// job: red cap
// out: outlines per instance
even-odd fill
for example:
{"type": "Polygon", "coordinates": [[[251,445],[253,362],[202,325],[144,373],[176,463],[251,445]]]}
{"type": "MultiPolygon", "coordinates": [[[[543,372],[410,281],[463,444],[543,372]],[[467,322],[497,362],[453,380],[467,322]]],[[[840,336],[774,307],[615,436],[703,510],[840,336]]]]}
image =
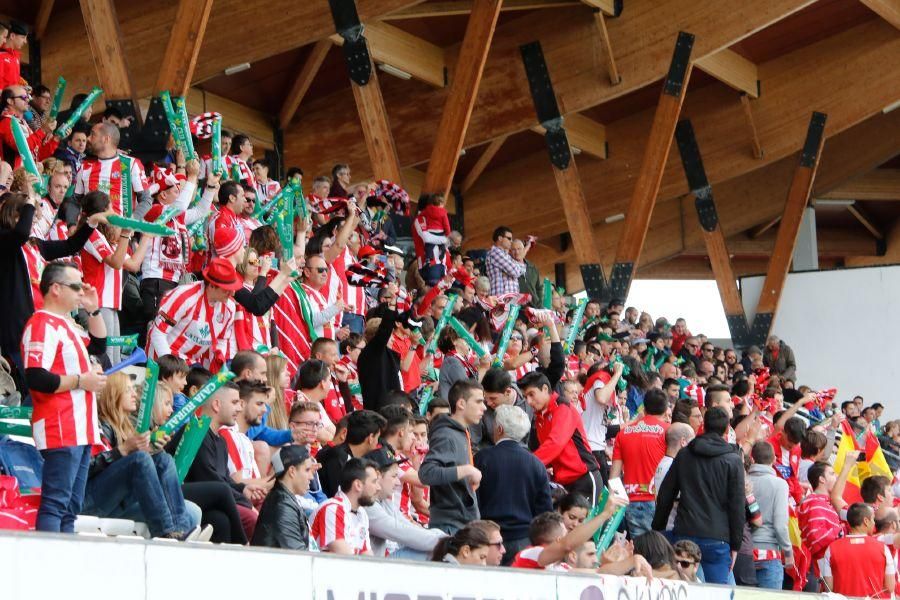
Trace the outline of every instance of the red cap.
{"type": "Polygon", "coordinates": [[[243,240],[237,229],[226,227],[221,227],[215,231],[214,236],[213,244],[216,255],[223,258],[227,258],[237,253],[243,246],[243,240]]]}
{"type": "Polygon", "coordinates": [[[210,261],[207,267],[203,272],[203,276],[207,283],[214,285],[225,290],[236,291],[243,287],[243,281],[235,269],[231,262],[223,258],[215,258],[210,261]]]}
{"type": "Polygon", "coordinates": [[[361,260],[365,258],[379,254],[377,250],[373,247],[369,245],[365,245],[360,247],[357,253],[357,257],[361,260]]]}

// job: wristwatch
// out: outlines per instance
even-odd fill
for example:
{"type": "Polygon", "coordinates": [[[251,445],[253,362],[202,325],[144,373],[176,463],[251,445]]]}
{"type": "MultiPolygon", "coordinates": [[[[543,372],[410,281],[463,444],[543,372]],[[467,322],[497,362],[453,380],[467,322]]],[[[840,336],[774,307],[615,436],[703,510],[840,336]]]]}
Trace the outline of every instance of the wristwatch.
{"type": "Polygon", "coordinates": [[[95,317],[100,315],[101,313],[100,307],[94,311],[88,313],[90,317],[95,317]]]}

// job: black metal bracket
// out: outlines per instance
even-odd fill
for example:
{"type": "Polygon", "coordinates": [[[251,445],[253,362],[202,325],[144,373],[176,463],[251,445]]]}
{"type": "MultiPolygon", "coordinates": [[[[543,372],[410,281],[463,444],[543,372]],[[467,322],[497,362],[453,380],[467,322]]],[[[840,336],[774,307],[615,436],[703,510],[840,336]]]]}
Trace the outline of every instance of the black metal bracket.
{"type": "Polygon", "coordinates": [[[28,40],[29,62],[27,66],[28,76],[26,79],[33,87],[42,82],[41,49],[41,43],[35,36],[33,30],[28,36],[28,40]]]}
{"type": "Polygon", "coordinates": [[[678,122],[675,133],[676,141],[689,187],[695,198],[695,206],[700,223],[704,230],[711,232],[715,230],[718,224],[718,218],[711,187],[708,181],[692,125],[690,120],[686,119],[678,122]]]}
{"type": "Polygon", "coordinates": [[[752,328],[750,331],[750,340],[754,345],[761,346],[765,344],[767,338],[773,322],[774,317],[774,313],[757,313],[753,321],[752,328]]]}
{"type": "Polygon", "coordinates": [[[134,103],[132,99],[107,99],[105,102],[107,108],[113,108],[119,111],[123,117],[131,119],[131,125],[127,128],[119,128],[120,136],[119,148],[129,151],[135,147],[141,132],[139,108],[134,103]]]}
{"type": "MultiPolygon", "coordinates": [[[[158,96],[152,96],[148,111],[141,128],[133,132],[131,144],[132,152],[148,165],[165,157],[167,152],[166,147],[170,132],[169,127],[162,104],[158,96]]],[[[117,103],[107,102],[108,105],[112,104],[125,114],[133,114],[133,106],[130,100],[120,101],[129,105],[124,111],[117,103]]],[[[136,127],[136,123],[133,123],[132,128],[136,127]]]]}
{"type": "Polygon", "coordinates": [[[624,302],[626,297],[633,277],[634,263],[614,263],[611,275],[607,282],[600,264],[584,264],[580,265],[584,286],[589,298],[596,299],[605,303],[615,298],[624,302]]]}
{"type": "Polygon", "coordinates": [[[679,32],[669,69],[664,84],[663,93],[668,95],[677,97],[681,95],[684,87],[687,70],[690,64],[690,58],[694,41],[694,35],[686,32],[679,32]]]}
{"type": "Polygon", "coordinates": [[[738,349],[743,349],[749,346],[753,343],[750,337],[750,333],[748,324],[745,314],[738,315],[726,315],[726,319],[734,346],[738,349]]]}
{"type": "Polygon", "coordinates": [[[552,84],[542,50],[540,42],[536,41],[520,46],[520,50],[538,120],[546,131],[545,135],[551,162],[556,167],[562,170],[567,169],[571,160],[571,152],[552,84]]]}
{"type": "Polygon", "coordinates": [[[360,22],[356,7],[355,0],[328,0],[337,33],[343,38],[344,42],[342,49],[351,80],[358,85],[363,86],[369,82],[372,74],[372,63],[364,33],[364,25],[360,22]]]}
{"type": "Polygon", "coordinates": [[[598,264],[582,264],[580,266],[584,287],[589,299],[596,299],[602,301],[602,297],[606,294],[607,285],[602,266],[598,264]]]}
{"type": "Polygon", "coordinates": [[[810,120],[806,137],[801,154],[800,162],[800,166],[810,168],[814,166],[818,158],[818,153],[821,146],[824,129],[827,118],[826,113],[813,112],[810,120]]]}
{"type": "Polygon", "coordinates": [[[566,263],[554,263],[554,271],[557,288],[567,288],[566,275],[566,263]]]}

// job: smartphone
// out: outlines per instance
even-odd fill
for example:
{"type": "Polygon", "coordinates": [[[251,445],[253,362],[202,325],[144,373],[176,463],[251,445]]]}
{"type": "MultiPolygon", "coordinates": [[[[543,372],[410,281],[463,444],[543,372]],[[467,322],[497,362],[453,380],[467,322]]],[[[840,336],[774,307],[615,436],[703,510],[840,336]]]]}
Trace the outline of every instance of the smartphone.
{"type": "Polygon", "coordinates": [[[627,493],[621,478],[613,478],[608,481],[608,487],[610,492],[624,499],[628,498],[627,493]]]}
{"type": "Polygon", "coordinates": [[[273,270],[274,269],[278,269],[278,261],[277,257],[273,257],[271,261],[273,270]]]}

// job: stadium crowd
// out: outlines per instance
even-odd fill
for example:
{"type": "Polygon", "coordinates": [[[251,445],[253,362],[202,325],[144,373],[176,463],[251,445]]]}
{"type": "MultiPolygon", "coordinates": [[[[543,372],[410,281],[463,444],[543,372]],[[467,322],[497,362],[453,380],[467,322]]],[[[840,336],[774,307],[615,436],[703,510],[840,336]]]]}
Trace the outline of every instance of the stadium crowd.
{"type": "MultiPolygon", "coordinates": [[[[883,406],[854,398],[833,412],[834,391],[799,386],[794,352],[775,336],[740,353],[692,333],[683,319],[654,318],[619,299],[579,301],[541,277],[528,255],[536,239],[500,226],[488,250],[464,249],[440,195],[423,195],[414,203],[394,181],[355,181],[346,163],[311,177],[292,166],[280,182],[245,134],[221,131],[222,169],[206,154],[192,161],[174,147],[158,164],[145,164],[122,147],[121,129],[130,124],[114,107],[96,116],[87,111],[65,136],[49,113],[52,90],[23,80],[10,64],[28,33],[24,24],[0,25],[3,61],[0,130],[0,346],[25,406],[33,406],[31,434],[43,464],[35,529],[73,533],[77,514],[143,520],[153,537],[530,569],[572,570],[786,589],[830,590],[853,596],[889,597],[895,590],[900,521],[893,490],[900,443],[900,422],[879,423],[883,406]],[[164,426],[224,369],[231,372],[197,411],[210,423],[183,475],[174,459],[188,432],[164,426]],[[141,350],[159,367],[148,430],[137,423],[145,379],[114,368],[141,350]],[[287,238],[266,209],[302,183],[310,194],[296,198],[287,238]],[[16,120],[42,176],[25,170],[12,130],[16,120]],[[168,227],[166,232],[110,225],[111,214],[168,227]]],[[[193,120],[198,149],[210,139],[207,114],[193,120]]]]}

